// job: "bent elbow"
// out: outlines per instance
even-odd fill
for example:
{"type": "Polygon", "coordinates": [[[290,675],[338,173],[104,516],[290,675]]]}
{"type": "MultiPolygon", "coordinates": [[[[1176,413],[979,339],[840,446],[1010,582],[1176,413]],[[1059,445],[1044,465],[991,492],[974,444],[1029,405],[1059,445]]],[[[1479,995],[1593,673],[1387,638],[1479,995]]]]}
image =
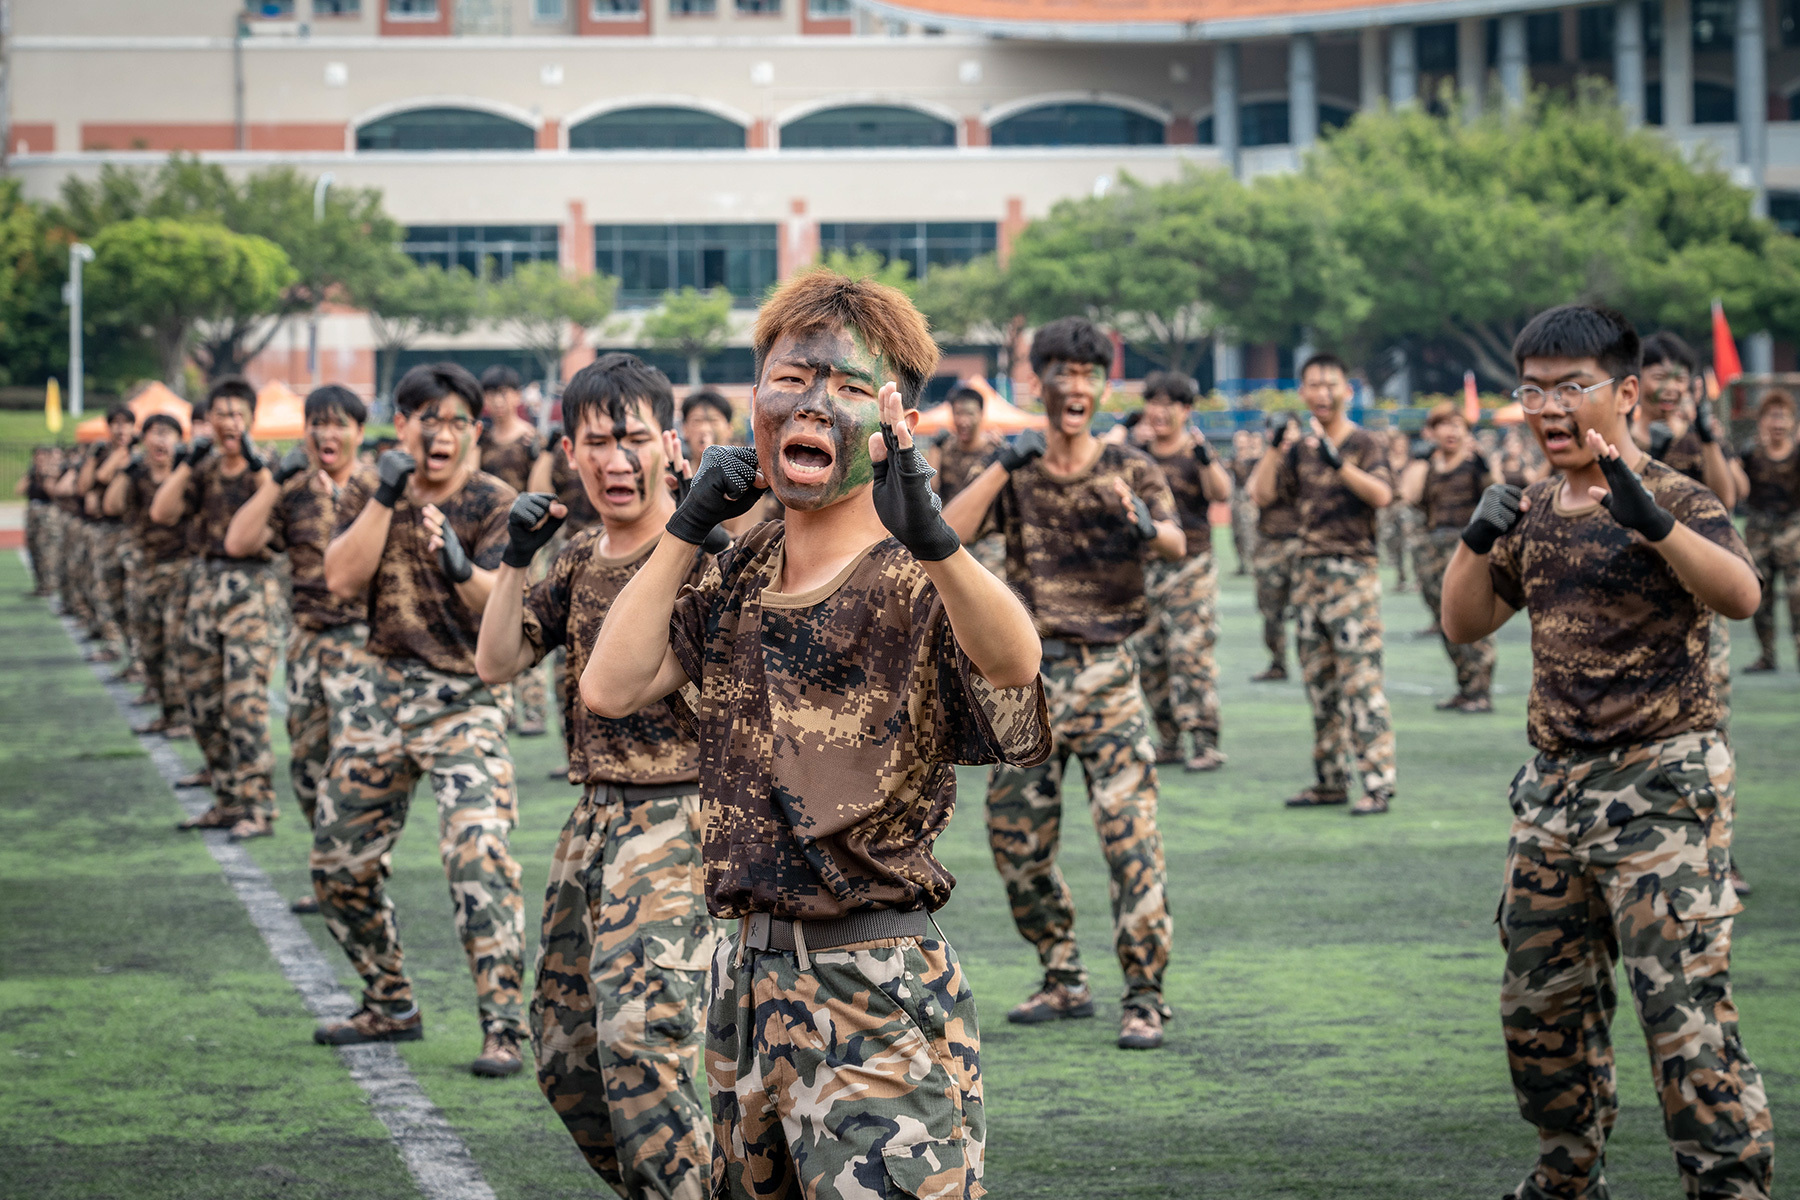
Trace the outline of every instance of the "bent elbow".
{"type": "Polygon", "coordinates": [[[629,698],[583,679],[579,687],[579,693],[584,704],[591,712],[605,719],[618,720],[631,716],[639,707],[629,702],[629,698]]]}
{"type": "Polygon", "coordinates": [[[1729,603],[1716,611],[1729,620],[1745,620],[1754,616],[1761,602],[1761,587],[1757,584],[1753,584],[1746,588],[1737,589],[1729,599],[1729,603]]]}

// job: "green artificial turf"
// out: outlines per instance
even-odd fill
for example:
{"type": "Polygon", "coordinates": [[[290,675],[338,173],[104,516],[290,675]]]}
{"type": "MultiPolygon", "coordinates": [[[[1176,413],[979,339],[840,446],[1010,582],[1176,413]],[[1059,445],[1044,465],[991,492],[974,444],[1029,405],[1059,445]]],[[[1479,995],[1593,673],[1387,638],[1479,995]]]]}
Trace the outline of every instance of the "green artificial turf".
{"type": "MultiPolygon", "coordinates": [[[[1493,926],[1507,830],[1506,784],[1529,753],[1523,733],[1528,660],[1523,618],[1502,632],[1495,715],[1437,714],[1451,674],[1415,595],[1388,594],[1388,680],[1399,741],[1399,800],[1389,818],[1352,821],[1340,810],[1287,812],[1279,801],[1310,779],[1310,718],[1300,684],[1250,685],[1264,662],[1248,580],[1224,574],[1219,657],[1228,768],[1206,777],[1165,770],[1162,809],[1176,937],[1167,995],[1178,1012],[1163,1052],[1127,1053],[1114,1048],[1120,974],[1109,950],[1107,880],[1076,772],[1066,800],[1064,868],[1077,897],[1081,943],[1103,1002],[1096,1020],[1019,1030],[1001,1018],[1038,980],[1035,958],[1014,932],[981,825],[982,771],[964,772],[962,806],[938,852],[960,881],[941,922],[959,949],[983,1013],[989,1188],[994,1197],[1499,1197],[1530,1167],[1534,1138],[1514,1110],[1497,1017],[1500,953],[1493,926]]],[[[39,603],[18,598],[26,577],[10,556],[0,561],[0,709],[8,734],[0,758],[10,783],[0,813],[0,881],[13,918],[0,928],[0,1055],[18,1056],[0,1096],[0,1194],[38,1196],[405,1196],[406,1176],[334,1056],[310,1045],[309,1022],[199,844],[170,832],[177,806],[39,603]]],[[[391,886],[428,1033],[401,1053],[463,1137],[502,1200],[611,1195],[588,1170],[530,1080],[476,1081],[465,1070],[479,1043],[470,982],[453,931],[426,795],[396,852],[391,886]]],[[[1737,860],[1758,889],[1736,927],[1734,973],[1745,1041],[1771,1093],[1781,1143],[1800,1132],[1790,1100],[1800,1071],[1800,801],[1792,785],[1800,686],[1793,670],[1736,680],[1734,730],[1739,756],[1737,860]]],[[[1620,1200],[1679,1193],[1630,1009],[1618,1025],[1622,1106],[1607,1173],[1620,1200]]],[[[524,870],[531,955],[549,854],[576,790],[543,777],[562,757],[555,738],[517,739],[522,821],[512,843],[524,870]]],[[[284,895],[305,890],[305,848],[279,763],[285,818],[276,837],[250,846],[284,895]]],[[[317,917],[303,920],[352,992],[358,986],[317,917]]],[[[1737,663],[1755,656],[1747,622],[1738,624],[1737,663]]]]}

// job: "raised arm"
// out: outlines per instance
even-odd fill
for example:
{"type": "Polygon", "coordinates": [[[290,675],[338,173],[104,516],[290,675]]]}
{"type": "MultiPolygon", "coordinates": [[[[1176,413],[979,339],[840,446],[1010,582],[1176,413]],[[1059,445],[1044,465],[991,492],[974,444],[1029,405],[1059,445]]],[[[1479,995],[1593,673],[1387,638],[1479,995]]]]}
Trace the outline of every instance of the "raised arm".
{"type": "Polygon", "coordinates": [[[344,599],[354,599],[365,592],[377,572],[393,519],[393,508],[416,467],[416,461],[403,450],[393,449],[383,453],[377,463],[379,486],[349,527],[329,542],[323,560],[326,584],[332,594],[344,599]]]}
{"type": "Polygon", "coordinates": [[[1516,611],[1495,593],[1490,572],[1490,554],[1494,543],[1516,523],[1521,513],[1529,510],[1529,500],[1525,499],[1520,488],[1496,482],[1485,490],[1445,572],[1442,593],[1441,623],[1445,636],[1453,643],[1468,644],[1489,635],[1506,622],[1516,611]]]}
{"type": "Polygon", "coordinates": [[[529,570],[537,551],[548,542],[566,518],[567,509],[548,493],[527,493],[516,498],[509,515],[509,542],[494,580],[494,587],[484,607],[475,658],[478,675],[488,684],[506,683],[533,664],[537,656],[524,635],[523,600],[530,583],[529,570]]]}
{"type": "Polygon", "coordinates": [[[224,539],[226,553],[235,557],[249,557],[262,550],[268,543],[272,535],[270,518],[281,491],[281,485],[265,470],[257,490],[236,512],[228,526],[224,539]]]}
{"type": "Polygon", "coordinates": [[[699,545],[665,533],[643,565],[619,593],[610,608],[578,684],[583,704],[600,716],[616,719],[625,717],[685,686],[689,680],[670,644],[669,628],[677,597],[693,564],[699,545]]]}

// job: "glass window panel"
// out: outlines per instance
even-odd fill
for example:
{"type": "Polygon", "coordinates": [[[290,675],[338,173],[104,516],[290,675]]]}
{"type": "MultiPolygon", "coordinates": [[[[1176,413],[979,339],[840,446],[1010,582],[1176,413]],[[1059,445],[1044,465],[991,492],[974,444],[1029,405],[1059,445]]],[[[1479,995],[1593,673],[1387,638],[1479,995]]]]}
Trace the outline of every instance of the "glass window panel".
{"type": "Polygon", "coordinates": [[[1693,0],[1691,12],[1693,25],[1693,46],[1697,51],[1729,51],[1734,50],[1736,14],[1736,0],[1693,0]]]}
{"type": "Polygon", "coordinates": [[[1555,64],[1562,61],[1562,13],[1555,11],[1550,12],[1528,14],[1526,18],[1527,61],[1533,65],[1555,64]]]}
{"type": "Polygon", "coordinates": [[[955,146],[955,131],[951,123],[912,109],[869,105],[834,108],[810,114],[781,127],[780,146],[789,149],[949,147],[955,146]]]}
{"type": "Polygon", "coordinates": [[[269,19],[291,18],[294,14],[294,0],[245,0],[244,7],[246,14],[254,18],[269,19]]]}
{"type": "Polygon", "coordinates": [[[820,250],[853,253],[864,250],[876,253],[885,261],[900,259],[908,263],[914,278],[923,278],[932,266],[958,264],[983,254],[993,253],[997,246],[997,224],[990,222],[916,222],[882,223],[825,222],[820,225],[820,250]]]}
{"type": "Polygon", "coordinates": [[[815,19],[847,19],[850,14],[850,0],[808,0],[807,12],[809,16],[815,19]]]}
{"type": "Polygon", "coordinates": [[[496,278],[505,276],[522,263],[536,261],[558,261],[560,229],[554,225],[537,226],[489,226],[409,227],[402,243],[402,250],[421,264],[436,263],[442,266],[459,266],[479,276],[484,268],[490,264],[496,278]]]}
{"type": "Polygon", "coordinates": [[[361,0],[313,0],[313,11],[315,16],[355,16],[361,13],[361,0]]]}
{"type": "Polygon", "coordinates": [[[698,149],[743,149],[746,143],[744,128],[729,120],[702,110],[673,107],[639,107],[608,112],[579,123],[569,130],[570,149],[581,150],[698,149]]]}
{"type": "Polygon", "coordinates": [[[1714,82],[1701,80],[1695,82],[1693,106],[1695,124],[1730,124],[1736,122],[1736,101],[1735,88],[1714,82]]]}
{"type": "Polygon", "coordinates": [[[628,17],[634,18],[642,14],[642,0],[591,0],[593,17],[597,19],[628,17]]]}
{"type": "Polygon", "coordinates": [[[1800,193],[1780,192],[1770,192],[1768,198],[1770,219],[1787,234],[1800,235],[1800,193]]]}
{"type": "Polygon", "coordinates": [[[1614,56],[1616,32],[1616,8],[1610,4],[1581,8],[1578,12],[1578,32],[1579,56],[1585,62],[1609,62],[1614,56]]]}
{"type": "Polygon", "coordinates": [[[566,17],[566,9],[565,0],[533,0],[532,12],[534,21],[550,23],[564,21],[566,17]]]}
{"type": "Polygon", "coordinates": [[[736,0],[736,9],[740,14],[751,15],[778,15],[781,10],[781,0],[736,0]]]}
{"type": "Polygon", "coordinates": [[[1415,31],[1415,45],[1417,66],[1420,71],[1440,73],[1454,72],[1457,68],[1457,27],[1453,24],[1418,25],[1415,31]]]}
{"type": "Polygon", "coordinates": [[[1781,44],[1786,47],[1800,46],[1800,0],[1781,0],[1778,8],[1777,23],[1780,33],[1781,44]]]}
{"type": "Polygon", "coordinates": [[[388,14],[391,18],[412,19],[436,19],[438,15],[438,0],[386,0],[388,14]]]}
{"type": "Polygon", "coordinates": [[[1240,109],[1241,146],[1248,148],[1269,145],[1284,145],[1289,143],[1289,112],[1286,100],[1256,102],[1242,105],[1240,109]]]}
{"type": "Polygon", "coordinates": [[[1165,130],[1162,122],[1139,112],[1112,105],[1089,103],[1048,104],[1015,114],[994,124],[990,131],[991,144],[996,146],[1155,145],[1165,142],[1165,130]]]}
{"type": "Polygon", "coordinates": [[[1646,54],[1650,56],[1659,56],[1662,48],[1662,0],[1642,0],[1640,8],[1646,54]]]}
{"type": "Polygon", "coordinates": [[[707,16],[716,14],[716,0],[670,0],[670,11],[672,15],[687,16],[707,16]]]}
{"type": "Polygon", "coordinates": [[[619,225],[595,227],[596,269],[620,278],[620,303],[630,308],[658,304],[664,291],[677,286],[726,287],[739,305],[755,304],[776,280],[777,225],[619,225]]]}
{"type": "Polygon", "coordinates": [[[420,152],[440,150],[486,151],[491,150],[530,150],[536,147],[536,133],[530,126],[491,113],[457,108],[422,108],[394,114],[361,126],[357,131],[357,150],[362,151],[393,151],[420,152]]]}

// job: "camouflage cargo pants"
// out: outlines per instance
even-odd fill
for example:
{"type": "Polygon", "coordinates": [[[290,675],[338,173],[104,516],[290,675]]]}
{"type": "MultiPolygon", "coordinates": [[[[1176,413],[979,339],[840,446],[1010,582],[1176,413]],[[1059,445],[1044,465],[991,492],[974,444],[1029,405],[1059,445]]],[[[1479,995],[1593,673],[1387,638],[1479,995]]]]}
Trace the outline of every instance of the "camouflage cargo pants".
{"type": "Polygon", "coordinates": [[[1313,756],[1317,786],[1327,791],[1347,792],[1352,765],[1365,793],[1391,795],[1395,785],[1395,742],[1383,683],[1381,589],[1375,567],[1351,557],[1308,556],[1297,559],[1293,599],[1298,618],[1297,651],[1316,729],[1313,756]]]}
{"type": "Polygon", "coordinates": [[[125,565],[123,553],[128,535],[122,523],[103,523],[95,526],[91,541],[89,564],[97,635],[105,645],[122,655],[126,652],[124,575],[125,565]]]}
{"type": "Polygon", "coordinates": [[[47,501],[29,501],[26,512],[25,537],[36,593],[43,594],[54,590],[54,576],[50,547],[53,534],[55,506],[47,501]]]}
{"type": "Polygon", "coordinates": [[[1733,760],[1724,737],[1710,731],[1629,747],[1591,758],[1559,761],[1540,755],[1520,770],[1511,788],[1513,823],[1498,925],[1507,957],[1500,1006],[1512,1078],[1522,1117],[1539,1131],[1539,1162],[1517,1194],[1521,1200],[1605,1200],[1604,1149],[1618,1110],[1610,1024],[1618,1001],[1614,967],[1622,956],[1634,1006],[1646,1037],[1668,1138],[1688,1197],[1745,1199],[1769,1196],[1773,1144],[1772,1121],[1760,1076],[1739,1038],[1729,981],[1731,917],[1742,908],[1726,875],[1733,815],[1733,760]]]}
{"type": "Polygon", "coordinates": [[[368,629],[362,622],[319,629],[310,629],[295,625],[288,638],[285,676],[286,724],[290,745],[290,780],[296,800],[310,829],[313,824],[318,796],[328,770],[334,720],[353,691],[356,677],[373,664],[364,650],[368,629]]]}
{"type": "Polygon", "coordinates": [[[65,516],[64,554],[62,563],[61,592],[64,612],[74,618],[91,637],[94,631],[95,611],[90,599],[90,587],[89,550],[91,523],[77,516],[65,516]]]}
{"type": "Polygon", "coordinates": [[[145,674],[145,686],[159,708],[161,717],[170,723],[187,724],[186,693],[179,666],[179,648],[185,611],[186,577],[192,563],[186,558],[164,563],[146,563],[137,570],[134,592],[136,598],[132,613],[134,644],[145,674]]]}
{"type": "Polygon", "coordinates": [[[274,762],[270,739],[269,687],[276,655],[270,627],[270,611],[276,603],[276,579],[267,564],[207,561],[193,573],[178,659],[190,725],[207,762],[218,807],[275,816],[277,804],[272,782],[274,762]]]}
{"type": "MultiPolygon", "coordinates": [[[[1422,531],[1416,542],[1415,565],[1421,595],[1435,623],[1441,623],[1443,578],[1456,546],[1460,541],[1461,529],[1437,528],[1422,531]]],[[[1489,697],[1495,660],[1495,639],[1492,635],[1466,645],[1453,643],[1439,634],[1454,670],[1459,697],[1484,698],[1489,697]]]]}
{"type": "Polygon", "coordinates": [[[1182,733],[1192,733],[1196,750],[1219,745],[1220,719],[1217,680],[1213,651],[1217,636],[1217,572],[1212,553],[1202,553],[1184,560],[1152,562],[1146,570],[1147,624],[1129,641],[1155,728],[1163,746],[1173,745],[1182,733]]]}
{"type": "Polygon", "coordinates": [[[710,1118],[699,1091],[709,966],[717,940],[705,903],[699,843],[703,822],[695,783],[643,788],[590,783],[566,823],[554,852],[545,900],[530,1019],[539,1085],[594,1170],[624,1197],[701,1199],[707,1194],[712,1152],[710,1118]]]}
{"type": "Polygon", "coordinates": [[[999,534],[990,534],[968,545],[971,555],[983,566],[998,577],[1004,579],[1006,550],[1004,537],[999,534]]]}
{"type": "Polygon", "coordinates": [[[1800,657],[1800,514],[1777,522],[1753,514],[1746,523],[1745,539],[1755,565],[1764,581],[1761,601],[1752,621],[1762,657],[1772,663],[1777,662],[1776,645],[1777,622],[1776,607],[1778,590],[1785,588],[1791,638],[1800,657]]]}
{"type": "Polygon", "coordinates": [[[1048,982],[1080,986],[1088,981],[1074,935],[1073,895],[1057,865],[1062,817],[1061,785],[1068,758],[1075,755],[1084,773],[1090,809],[1109,868],[1114,944],[1125,982],[1124,1004],[1169,1013],[1161,995],[1172,939],[1163,844],[1157,822],[1158,786],[1148,720],[1133,657],[1120,646],[1072,646],[1067,657],[1045,660],[1043,667],[1053,741],[1051,758],[1037,767],[996,766],[991,773],[986,808],[989,842],[1019,933],[1037,949],[1048,982]]]}
{"type": "Polygon", "coordinates": [[[1708,649],[1708,674],[1716,692],[1721,709],[1721,714],[1718,727],[1722,733],[1728,733],[1731,711],[1730,623],[1721,615],[1714,612],[1711,620],[1708,649]]]}
{"type": "Polygon", "coordinates": [[[1256,529],[1258,509],[1242,489],[1234,491],[1230,504],[1230,526],[1237,565],[1236,574],[1243,575],[1250,569],[1258,548],[1256,529]]]}
{"type": "Polygon", "coordinates": [[[1407,554],[1409,535],[1407,514],[1411,507],[1396,503],[1379,510],[1377,518],[1378,537],[1383,556],[1396,568],[1398,584],[1404,585],[1407,580],[1407,554]]]}
{"type": "Polygon", "coordinates": [[[46,504],[40,517],[41,531],[38,547],[32,551],[34,562],[43,590],[49,595],[60,596],[64,571],[65,541],[67,530],[67,516],[55,504],[46,504]]]}
{"type": "Polygon", "coordinates": [[[1286,636],[1285,625],[1291,605],[1295,569],[1298,559],[1298,538],[1259,540],[1254,553],[1253,568],[1257,606],[1262,618],[1263,639],[1273,665],[1286,667],[1286,636]]]}
{"type": "Polygon", "coordinates": [[[141,668],[143,664],[142,649],[138,639],[138,633],[141,626],[140,610],[143,602],[143,582],[145,559],[136,539],[128,533],[121,541],[121,555],[123,566],[123,637],[128,661],[141,668]]]}
{"type": "Polygon", "coordinates": [[[522,1004],[524,917],[519,868],[507,844],[517,818],[514,771],[505,737],[505,714],[489,689],[475,677],[442,673],[412,659],[374,659],[366,670],[345,676],[348,686],[340,716],[342,736],[333,742],[330,765],[315,815],[310,869],[325,922],[365,982],[365,1003],[392,1013],[409,1012],[414,1003],[392,905],[383,887],[389,853],[404,826],[414,784],[428,776],[437,804],[439,849],[449,883],[455,924],[471,969],[483,1032],[523,1033],[522,1004]]]}
{"type": "Polygon", "coordinates": [[[977,1200],[986,1193],[981,1183],[986,1133],[974,999],[953,949],[941,939],[900,939],[814,952],[803,971],[792,952],[751,951],[740,962],[736,937],[722,942],[713,958],[705,1056],[714,1125],[713,1197],[781,1200],[977,1200]]]}
{"type": "Polygon", "coordinates": [[[544,731],[548,717],[547,704],[547,687],[543,668],[541,664],[524,669],[510,684],[514,701],[514,713],[508,728],[534,733],[544,731]]]}

